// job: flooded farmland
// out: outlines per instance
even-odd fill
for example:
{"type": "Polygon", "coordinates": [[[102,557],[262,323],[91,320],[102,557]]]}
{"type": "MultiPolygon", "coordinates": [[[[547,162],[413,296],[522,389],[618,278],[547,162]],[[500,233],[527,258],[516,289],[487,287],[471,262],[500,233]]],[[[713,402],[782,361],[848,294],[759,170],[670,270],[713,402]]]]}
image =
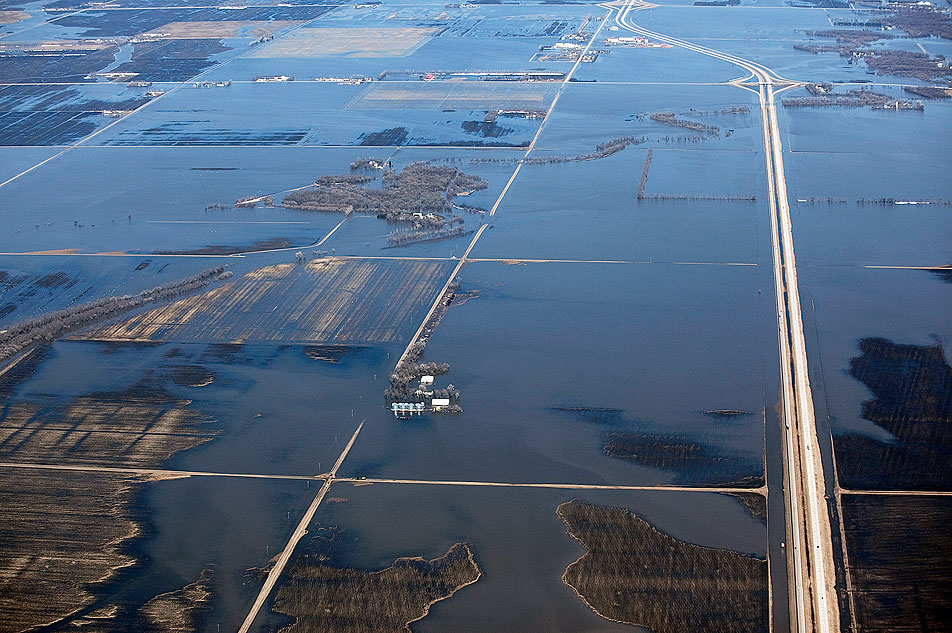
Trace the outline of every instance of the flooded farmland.
{"type": "Polygon", "coordinates": [[[952,19],[945,4],[781,0],[455,3],[430,1],[226,3],[41,0],[0,9],[0,632],[246,633],[779,632],[943,631],[951,628],[948,584],[952,330],[952,179],[948,178],[952,19]]]}

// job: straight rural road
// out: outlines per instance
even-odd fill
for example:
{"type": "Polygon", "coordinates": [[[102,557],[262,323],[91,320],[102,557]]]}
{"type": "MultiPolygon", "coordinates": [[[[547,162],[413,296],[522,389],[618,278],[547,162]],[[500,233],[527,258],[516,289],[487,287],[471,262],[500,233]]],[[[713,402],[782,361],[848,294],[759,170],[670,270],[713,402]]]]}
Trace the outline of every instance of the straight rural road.
{"type": "Polygon", "coordinates": [[[741,493],[752,493],[766,495],[766,487],[754,488],[705,487],[650,485],[626,485],[532,482],[527,483],[519,482],[505,482],[454,480],[427,480],[405,479],[367,478],[337,478],[336,482],[350,482],[356,485],[383,484],[459,486],[470,487],[491,487],[536,488],[576,490],[621,490],[695,492],[732,494],[741,493]]]}
{"type": "Polygon", "coordinates": [[[307,528],[331,486],[338,470],[354,444],[363,426],[363,422],[361,422],[338,458],[324,483],[318,492],[293,533],[288,543],[269,572],[267,578],[249,612],[239,629],[239,633],[247,633],[281,575],[298,543],[307,532],[307,528]]]}

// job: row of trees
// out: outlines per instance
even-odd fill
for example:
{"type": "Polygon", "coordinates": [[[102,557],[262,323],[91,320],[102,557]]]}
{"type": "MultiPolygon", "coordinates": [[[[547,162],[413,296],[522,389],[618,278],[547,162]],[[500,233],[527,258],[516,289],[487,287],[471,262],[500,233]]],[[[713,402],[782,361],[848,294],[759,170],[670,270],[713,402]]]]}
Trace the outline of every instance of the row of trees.
{"type": "Polygon", "coordinates": [[[69,331],[157,301],[170,299],[202,288],[216,279],[224,277],[227,273],[223,267],[215,267],[181,280],[167,283],[131,296],[108,297],[44,314],[12,325],[0,334],[0,361],[9,358],[36,342],[51,342],[69,331]]]}
{"type": "Polygon", "coordinates": [[[811,91],[812,97],[798,97],[783,99],[782,103],[784,107],[868,107],[876,109],[923,110],[922,103],[894,99],[888,95],[864,89],[850,90],[844,93],[827,92],[824,84],[816,84],[811,91]]]}
{"type": "Polygon", "coordinates": [[[932,199],[924,200],[922,199],[910,201],[906,200],[900,200],[893,198],[878,198],[874,199],[870,198],[857,198],[857,204],[865,204],[893,205],[911,202],[918,204],[945,205],[952,205],[952,200],[944,199],[932,199]]]}
{"type": "Polygon", "coordinates": [[[725,195],[721,196],[711,195],[666,194],[643,194],[638,197],[639,200],[680,200],[703,201],[733,201],[756,202],[756,196],[750,195],[725,195]]]}
{"type": "Polygon", "coordinates": [[[428,340],[453,301],[459,288],[459,280],[454,280],[446,289],[436,308],[424,324],[420,337],[410,345],[402,359],[398,363],[390,377],[390,384],[385,390],[385,397],[388,403],[408,401],[415,396],[415,388],[411,388],[410,383],[424,375],[442,375],[449,372],[450,366],[446,363],[420,362],[428,340]]]}
{"type": "Polygon", "coordinates": [[[651,163],[653,156],[653,149],[649,149],[647,153],[642,173],[637,191],[637,198],[640,200],[644,198],[645,194],[645,189],[651,163]]]}
{"type": "Polygon", "coordinates": [[[720,130],[718,126],[710,125],[699,122],[679,118],[672,112],[657,112],[650,115],[650,119],[656,122],[705,133],[714,136],[719,136],[720,130]]]}
{"type": "MultiPolygon", "coordinates": [[[[416,388],[412,383],[425,375],[444,375],[449,372],[450,366],[446,363],[438,363],[428,362],[424,363],[414,362],[406,362],[396,367],[390,378],[389,384],[384,393],[387,403],[417,401],[416,388]]],[[[434,391],[434,397],[450,397],[448,396],[438,396],[434,391]]],[[[454,397],[458,399],[458,391],[454,397]]],[[[449,385],[447,389],[453,386],[449,385]]]]}
{"type": "Polygon", "coordinates": [[[251,196],[238,199],[233,205],[235,208],[252,208],[256,206],[260,203],[266,206],[273,206],[273,198],[270,196],[251,196]]]}
{"type": "Polygon", "coordinates": [[[647,142],[647,137],[624,136],[608,140],[608,141],[598,144],[593,152],[568,157],[564,156],[531,157],[525,160],[525,164],[542,164],[576,162],[595,160],[607,157],[626,149],[628,146],[641,144],[647,142]]]}
{"type": "Polygon", "coordinates": [[[388,235],[388,243],[394,246],[398,246],[433,240],[462,236],[465,231],[464,226],[458,225],[456,226],[430,230],[421,230],[394,232],[388,235]]]}

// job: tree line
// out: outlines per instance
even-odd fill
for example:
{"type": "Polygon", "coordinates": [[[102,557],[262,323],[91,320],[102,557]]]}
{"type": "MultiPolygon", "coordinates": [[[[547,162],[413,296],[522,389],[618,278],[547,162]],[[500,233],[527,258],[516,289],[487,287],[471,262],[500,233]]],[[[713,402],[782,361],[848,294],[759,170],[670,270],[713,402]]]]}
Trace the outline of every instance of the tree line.
{"type": "Polygon", "coordinates": [[[31,345],[40,342],[49,343],[73,329],[112,317],[147,304],[169,299],[203,288],[216,279],[231,276],[220,266],[206,270],[187,278],[161,285],[134,295],[107,297],[67,308],[62,310],[54,311],[13,324],[0,333],[0,361],[9,358],[31,345]]]}

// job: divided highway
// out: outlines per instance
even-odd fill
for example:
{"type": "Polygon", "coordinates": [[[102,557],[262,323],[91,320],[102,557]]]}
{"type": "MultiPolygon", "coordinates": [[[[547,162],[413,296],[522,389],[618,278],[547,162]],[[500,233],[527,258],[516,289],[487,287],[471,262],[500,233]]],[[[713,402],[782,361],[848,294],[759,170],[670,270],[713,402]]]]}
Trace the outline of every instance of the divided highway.
{"type": "Polygon", "coordinates": [[[788,550],[788,561],[793,573],[794,596],[791,617],[795,618],[796,630],[801,633],[833,633],[839,631],[839,613],[835,590],[835,576],[830,521],[825,492],[826,486],[815,422],[798,288],[793,238],[775,99],[776,86],[792,87],[799,83],[784,79],[767,67],[748,60],[643,28],[630,21],[631,11],[656,6],[639,0],[629,0],[623,3],[611,3],[602,6],[616,8],[615,21],[618,26],[639,35],[725,61],[744,68],[751,76],[729,83],[745,89],[744,83],[751,78],[757,80],[765,157],[772,239],[772,250],[783,396],[785,484],[791,546],[788,550]]]}

